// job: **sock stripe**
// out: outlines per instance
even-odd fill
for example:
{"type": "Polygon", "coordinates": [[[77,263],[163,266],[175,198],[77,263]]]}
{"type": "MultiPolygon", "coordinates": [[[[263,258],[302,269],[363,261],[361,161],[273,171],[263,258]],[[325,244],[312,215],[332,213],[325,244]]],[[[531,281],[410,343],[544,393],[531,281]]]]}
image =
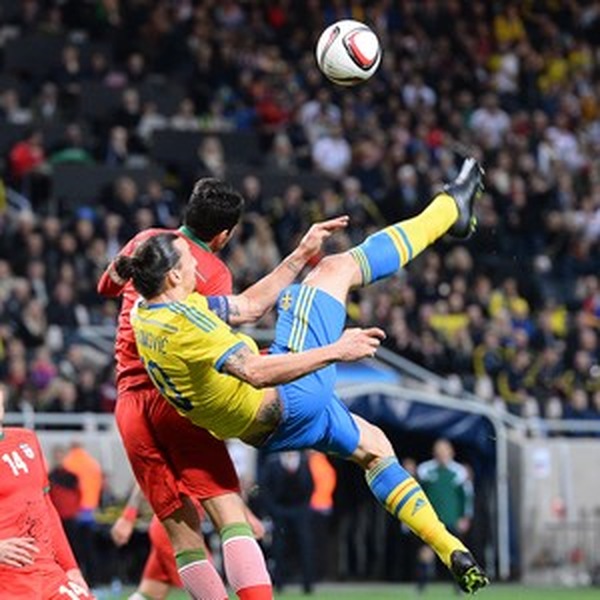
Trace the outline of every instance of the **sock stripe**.
{"type": "Polygon", "coordinates": [[[407,264],[408,260],[407,258],[408,252],[401,237],[394,227],[389,227],[382,232],[386,233],[390,237],[399,253],[400,257],[400,266],[407,264]]]}
{"type": "Polygon", "coordinates": [[[237,523],[231,523],[222,527],[219,533],[223,544],[227,541],[231,539],[238,539],[241,537],[248,537],[254,539],[253,533],[251,528],[249,524],[245,522],[239,522],[237,523]]]}
{"type": "Polygon", "coordinates": [[[369,484],[384,470],[391,464],[397,463],[397,459],[394,457],[389,457],[382,460],[373,468],[366,472],[366,479],[369,484]]]}
{"type": "Polygon", "coordinates": [[[208,559],[201,559],[203,560],[199,560],[191,562],[181,566],[178,566],[178,572],[182,575],[188,570],[198,565],[200,565],[204,563],[209,563],[208,559]]]}
{"type": "Polygon", "coordinates": [[[357,262],[362,275],[363,283],[365,285],[371,282],[371,272],[368,260],[364,251],[360,247],[356,247],[349,252],[357,262]]]}
{"type": "Polygon", "coordinates": [[[395,225],[394,228],[401,236],[408,251],[408,261],[412,260],[413,256],[413,248],[411,243],[406,233],[403,228],[399,225],[395,225]]]}
{"type": "Polygon", "coordinates": [[[207,555],[204,549],[199,548],[194,550],[183,550],[175,554],[176,561],[178,568],[180,568],[193,563],[199,562],[206,559],[207,555]]]}
{"type": "Polygon", "coordinates": [[[397,516],[399,515],[401,511],[410,499],[416,494],[421,491],[421,487],[417,485],[416,487],[411,490],[403,497],[398,506],[394,512],[394,515],[397,516]]]}
{"type": "Polygon", "coordinates": [[[386,500],[386,504],[390,509],[390,511],[395,512],[396,506],[400,503],[403,496],[407,489],[416,483],[412,478],[408,481],[404,482],[394,489],[391,493],[386,500]]]}

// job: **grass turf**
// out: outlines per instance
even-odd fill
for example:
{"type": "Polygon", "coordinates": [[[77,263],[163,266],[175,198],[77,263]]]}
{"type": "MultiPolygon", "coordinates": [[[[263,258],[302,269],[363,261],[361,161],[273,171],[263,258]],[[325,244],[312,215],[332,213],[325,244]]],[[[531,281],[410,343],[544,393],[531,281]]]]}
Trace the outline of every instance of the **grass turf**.
{"type": "MultiPolygon", "coordinates": [[[[469,597],[462,594],[457,594],[450,585],[440,584],[430,585],[423,594],[418,594],[414,586],[385,584],[381,585],[371,584],[326,584],[318,585],[312,595],[308,596],[303,595],[293,587],[280,594],[276,594],[276,598],[287,600],[371,600],[379,599],[412,600],[458,600],[469,597]]],[[[473,597],[480,600],[598,600],[600,593],[598,588],[536,588],[510,584],[494,584],[473,597]]],[[[180,591],[173,591],[169,596],[169,600],[180,600],[189,599],[188,595],[180,591]]],[[[103,600],[109,600],[125,599],[129,596],[127,592],[120,596],[104,595],[98,595],[103,600]]]]}

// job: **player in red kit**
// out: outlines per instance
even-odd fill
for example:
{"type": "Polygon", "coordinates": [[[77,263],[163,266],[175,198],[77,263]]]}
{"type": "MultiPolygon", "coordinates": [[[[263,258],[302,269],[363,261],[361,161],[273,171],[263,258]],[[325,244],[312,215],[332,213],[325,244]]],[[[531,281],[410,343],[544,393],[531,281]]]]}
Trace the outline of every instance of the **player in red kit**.
{"type": "MultiPolygon", "coordinates": [[[[272,587],[263,556],[246,518],[246,508],[239,495],[238,479],[224,443],[180,416],[172,406],[164,400],[149,379],[139,358],[129,316],[138,296],[130,282],[124,285],[110,264],[98,284],[98,292],[107,296],[122,296],[115,350],[117,373],[118,400],[115,415],[124,445],[138,483],[167,532],[177,559],[179,573],[187,590],[198,598],[227,598],[222,580],[208,559],[203,539],[198,533],[199,519],[196,507],[190,498],[198,498],[221,535],[225,571],[230,584],[242,600],[264,600],[272,598],[272,587]]],[[[214,254],[226,244],[242,213],[244,199],[223,181],[207,178],[196,183],[185,210],[184,225],[177,231],[188,243],[198,263],[197,276],[197,290],[204,294],[229,294],[232,290],[232,277],[226,265],[214,254]]],[[[139,233],[120,252],[129,256],[143,240],[166,230],[153,229],[139,233]]]]}
{"type": "MultiPolygon", "coordinates": [[[[199,517],[191,498],[198,498],[221,536],[224,568],[229,583],[241,600],[266,600],[272,598],[272,587],[263,556],[249,525],[245,506],[239,495],[239,486],[236,474],[224,444],[177,413],[162,397],[148,377],[139,358],[129,315],[138,297],[132,286],[120,278],[111,263],[99,281],[98,290],[102,295],[123,297],[118,326],[116,348],[118,400],[115,415],[124,445],[138,483],[166,530],[176,556],[179,574],[187,590],[198,598],[225,599],[227,595],[222,581],[208,558],[203,539],[198,533],[199,517]]],[[[176,232],[187,242],[196,262],[196,290],[203,294],[231,294],[232,281],[230,271],[214,254],[225,246],[239,220],[243,207],[243,197],[223,181],[207,177],[196,182],[185,210],[184,226],[176,232]]],[[[305,235],[296,249],[269,274],[254,286],[254,304],[264,313],[267,308],[264,299],[294,280],[305,265],[317,255],[332,230],[325,224],[315,224],[305,235]]],[[[125,246],[121,254],[130,255],[144,240],[165,230],[153,229],[139,234],[125,246]]]]}
{"type": "Polygon", "coordinates": [[[93,598],[75,560],[55,508],[48,494],[49,486],[45,462],[37,437],[32,431],[20,428],[3,428],[5,389],[0,383],[0,597],[4,600],[84,600],[93,598]]]}

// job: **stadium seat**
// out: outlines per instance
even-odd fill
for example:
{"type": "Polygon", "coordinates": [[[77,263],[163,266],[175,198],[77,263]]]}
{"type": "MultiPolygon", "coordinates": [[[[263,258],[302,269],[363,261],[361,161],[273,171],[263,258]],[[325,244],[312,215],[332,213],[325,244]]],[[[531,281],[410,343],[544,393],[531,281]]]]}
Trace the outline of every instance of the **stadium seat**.
{"type": "Polygon", "coordinates": [[[140,186],[144,186],[153,178],[163,179],[164,171],[158,167],[135,168],[117,167],[102,165],[90,165],[62,164],[56,166],[53,172],[53,193],[55,198],[60,204],[63,209],[70,212],[77,206],[95,204],[102,200],[102,196],[108,186],[112,184],[121,176],[128,176],[135,180],[140,186]]]}

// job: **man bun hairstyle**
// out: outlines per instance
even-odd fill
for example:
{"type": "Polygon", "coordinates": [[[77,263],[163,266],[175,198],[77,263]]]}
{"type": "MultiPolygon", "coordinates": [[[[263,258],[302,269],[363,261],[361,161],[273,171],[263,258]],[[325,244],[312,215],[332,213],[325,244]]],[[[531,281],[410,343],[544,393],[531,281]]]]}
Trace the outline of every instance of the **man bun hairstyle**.
{"type": "Polygon", "coordinates": [[[241,194],[225,181],[215,178],[202,178],[196,182],[184,211],[184,225],[190,229],[192,233],[205,243],[210,242],[216,235],[226,230],[232,230],[240,220],[244,206],[244,199],[241,194]]]}
{"type": "Polygon", "coordinates": [[[116,258],[114,266],[117,273],[122,279],[127,280],[131,279],[136,291],[146,299],[151,299],[164,291],[165,285],[165,279],[168,272],[177,265],[181,258],[181,254],[174,245],[174,241],[179,237],[173,233],[163,233],[149,238],[137,247],[132,256],[120,256],[116,258]]]}

